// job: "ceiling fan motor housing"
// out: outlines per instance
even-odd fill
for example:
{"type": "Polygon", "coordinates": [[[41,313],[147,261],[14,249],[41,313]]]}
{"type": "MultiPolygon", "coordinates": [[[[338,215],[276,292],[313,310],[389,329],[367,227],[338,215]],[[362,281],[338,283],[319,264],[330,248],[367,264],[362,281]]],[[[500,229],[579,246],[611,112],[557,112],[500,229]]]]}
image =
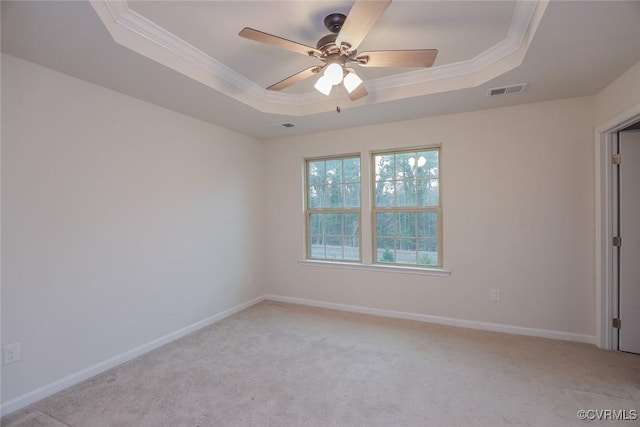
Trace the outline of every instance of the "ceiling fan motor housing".
{"type": "Polygon", "coordinates": [[[335,41],[337,37],[337,34],[329,34],[327,35],[322,37],[317,43],[317,48],[320,50],[325,50],[322,48],[326,48],[330,47],[330,45],[334,44],[335,46],[335,41]]]}

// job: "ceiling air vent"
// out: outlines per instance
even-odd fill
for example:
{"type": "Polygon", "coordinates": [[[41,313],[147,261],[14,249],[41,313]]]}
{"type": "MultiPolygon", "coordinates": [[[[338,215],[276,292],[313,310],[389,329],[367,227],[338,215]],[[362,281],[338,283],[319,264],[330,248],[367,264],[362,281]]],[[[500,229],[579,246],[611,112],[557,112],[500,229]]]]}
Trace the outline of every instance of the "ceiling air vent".
{"type": "Polygon", "coordinates": [[[488,96],[494,96],[507,94],[518,93],[523,92],[526,86],[526,83],[521,84],[506,86],[496,88],[492,88],[488,90],[488,96]]]}
{"type": "Polygon", "coordinates": [[[295,127],[295,124],[290,122],[286,122],[284,123],[275,123],[268,125],[271,127],[280,127],[291,128],[295,127]]]}

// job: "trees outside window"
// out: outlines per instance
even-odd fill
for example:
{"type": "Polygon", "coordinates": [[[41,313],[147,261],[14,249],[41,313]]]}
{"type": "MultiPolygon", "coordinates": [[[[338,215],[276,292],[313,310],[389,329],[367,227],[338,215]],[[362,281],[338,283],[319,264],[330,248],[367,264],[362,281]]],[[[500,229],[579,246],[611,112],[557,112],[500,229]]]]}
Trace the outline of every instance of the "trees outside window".
{"type": "Polygon", "coordinates": [[[360,180],[360,158],[358,154],[352,156],[318,159],[306,160],[306,213],[307,235],[307,258],[323,260],[361,261],[360,240],[360,201],[361,197],[360,180]]]}
{"type": "Polygon", "coordinates": [[[439,163],[439,148],[376,153],[372,154],[373,173],[373,230],[374,254],[373,258],[375,263],[399,264],[437,267],[441,267],[441,217],[439,163]]]}
{"type": "Polygon", "coordinates": [[[370,192],[371,196],[371,214],[363,218],[361,214],[361,159],[359,154],[305,160],[305,193],[306,255],[307,259],[355,262],[362,262],[361,220],[370,221],[365,228],[372,230],[372,263],[377,264],[391,264],[430,268],[442,268],[442,219],[440,181],[440,147],[378,152],[372,153],[370,158],[371,184],[370,192]]]}

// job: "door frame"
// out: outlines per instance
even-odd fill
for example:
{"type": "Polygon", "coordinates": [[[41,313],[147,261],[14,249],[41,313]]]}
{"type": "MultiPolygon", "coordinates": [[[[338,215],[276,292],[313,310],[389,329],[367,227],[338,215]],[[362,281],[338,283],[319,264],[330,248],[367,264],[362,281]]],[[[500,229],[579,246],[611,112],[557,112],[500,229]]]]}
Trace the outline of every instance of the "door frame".
{"type": "Polygon", "coordinates": [[[624,112],[595,129],[595,192],[596,214],[596,345],[600,348],[610,350],[618,350],[618,335],[613,331],[612,319],[618,315],[618,299],[617,272],[615,266],[617,261],[612,242],[613,238],[614,217],[613,166],[612,162],[613,148],[613,143],[617,141],[617,132],[626,128],[640,120],[640,103],[634,107],[624,112]]]}

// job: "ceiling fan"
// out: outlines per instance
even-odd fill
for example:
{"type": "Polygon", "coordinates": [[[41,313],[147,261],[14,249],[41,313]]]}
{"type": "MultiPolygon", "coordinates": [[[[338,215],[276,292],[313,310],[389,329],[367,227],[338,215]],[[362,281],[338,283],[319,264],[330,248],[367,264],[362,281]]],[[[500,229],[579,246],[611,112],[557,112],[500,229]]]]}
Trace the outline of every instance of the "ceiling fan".
{"type": "Polygon", "coordinates": [[[363,82],[349,65],[354,64],[364,67],[432,67],[438,52],[437,49],[371,51],[358,54],[357,49],[372,27],[384,13],[392,0],[356,0],[348,16],[340,13],[333,13],[325,17],[324,25],[331,33],[321,38],[315,48],[247,27],[238,33],[241,37],[283,48],[303,55],[317,58],[325,64],[311,67],[290,76],[281,81],[270,86],[266,89],[277,91],[284,89],[324,71],[314,86],[317,90],[326,95],[330,94],[332,87],[343,83],[351,100],[357,100],[368,94],[363,82]]]}

